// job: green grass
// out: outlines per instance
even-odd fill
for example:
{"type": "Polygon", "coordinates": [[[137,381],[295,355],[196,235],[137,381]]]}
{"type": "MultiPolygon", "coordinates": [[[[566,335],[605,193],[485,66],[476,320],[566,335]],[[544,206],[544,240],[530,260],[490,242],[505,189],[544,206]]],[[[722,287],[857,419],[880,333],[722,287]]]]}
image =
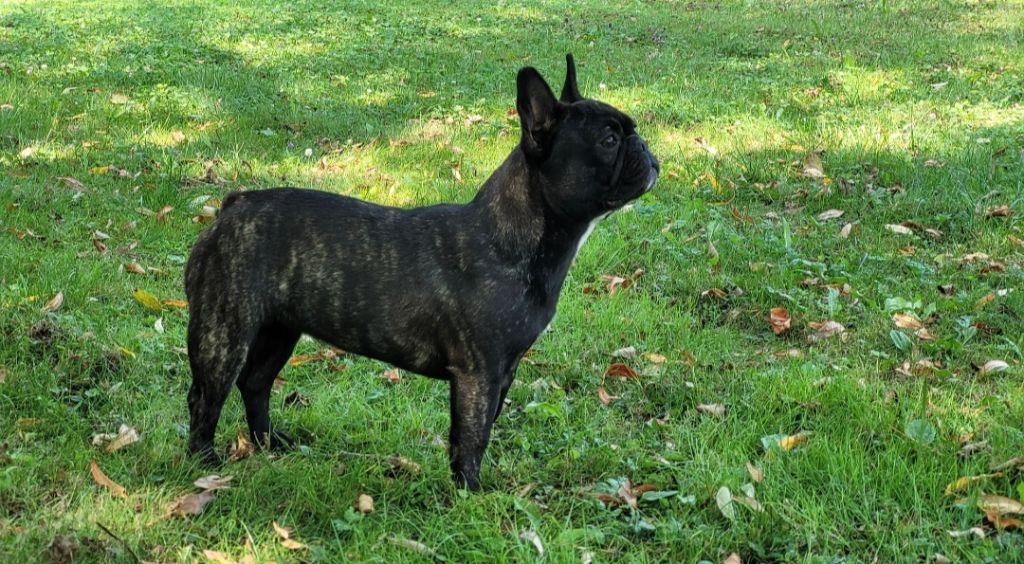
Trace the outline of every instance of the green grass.
{"type": "MultiPolygon", "coordinates": [[[[9,0],[0,5],[0,485],[0,552],[13,561],[38,561],[58,534],[73,540],[76,559],[202,560],[206,548],[241,558],[252,550],[258,560],[405,560],[422,557],[388,539],[415,539],[452,561],[536,560],[536,551],[519,533],[535,530],[550,561],[720,561],[733,551],[750,561],[931,561],[938,552],[960,562],[1024,559],[1022,533],[992,529],[975,503],[980,493],[1020,497],[1018,470],[947,497],[944,486],[1024,451],[1024,246],[1024,5],[1020,1],[634,2],[618,8],[605,3],[351,2],[92,2],[9,0]],[[139,287],[163,299],[182,299],[182,263],[202,226],[192,221],[197,205],[235,190],[297,184],[402,206],[467,200],[515,144],[514,75],[519,66],[534,65],[559,86],[565,51],[576,54],[582,91],[632,113],[664,167],[654,192],[601,224],[571,270],[555,322],[523,365],[484,462],[484,494],[463,495],[450,486],[444,442],[448,427],[446,385],[407,374],[394,386],[381,377],[386,365],[353,357],[286,368],[273,413],[309,447],[274,460],[260,453],[222,469],[235,479],[198,517],[160,519],[171,499],[196,491],[191,482],[206,472],[183,457],[189,372],[183,352],[187,310],[146,311],[131,295],[139,287]],[[631,358],[639,379],[603,382],[615,401],[604,407],[597,396],[613,350],[628,346],[666,356],[664,364],[631,358]],[[714,496],[723,485],[738,495],[748,482],[747,461],[765,470],[755,493],[764,513],[737,506],[735,522],[721,515],[714,496]],[[678,495],[628,506],[602,503],[595,494],[616,491],[623,478],[678,495]],[[115,432],[123,422],[140,430],[142,441],[110,455],[89,444],[93,434],[115,432]],[[910,310],[929,319],[932,342],[895,328],[891,315],[910,310]],[[813,431],[807,443],[790,452],[763,451],[762,436],[813,431]],[[809,323],[832,319],[848,327],[847,336],[808,345],[809,323]],[[119,500],[94,483],[88,468],[92,458],[129,493],[119,500]],[[283,549],[271,526],[275,519],[311,548],[300,553],[283,549]],[[629,274],[644,269],[632,287],[608,296],[600,276],[629,274]],[[894,234],[883,226],[908,221],[943,232],[940,237],[894,234]],[[776,337],[766,318],[774,306],[790,310],[793,328],[776,337]],[[920,445],[904,431],[917,418],[936,429],[934,442],[920,445]],[[420,474],[394,474],[385,458],[397,453],[422,466],[420,474]],[[896,368],[928,358],[942,365],[929,374],[901,375],[896,368]],[[799,174],[812,150],[822,150],[823,179],[799,174]],[[362,492],[375,498],[376,511],[360,518],[350,509],[362,492]],[[971,457],[958,454],[967,435],[992,447],[971,457]],[[951,538],[946,531],[985,526],[986,539],[951,538]],[[1010,363],[1006,372],[980,375],[976,368],[992,358],[1010,363]],[[702,402],[728,405],[725,419],[696,412],[702,402]],[[983,219],[985,208],[1006,204],[1013,216],[983,219]],[[40,307],[62,291],[62,308],[44,315],[40,307]],[[109,236],[104,254],[91,242],[97,230],[109,236]],[[122,268],[133,261],[154,270],[140,276],[122,268]],[[828,208],[846,212],[839,220],[816,220],[828,208]],[[967,263],[961,257],[979,251],[991,258],[967,263]],[[146,213],[173,206],[163,222],[146,213]],[[310,403],[284,405],[293,391],[310,403]],[[823,286],[846,283],[850,295],[823,286]]],[[[245,428],[236,393],[221,422],[218,446],[245,428]]],[[[315,353],[322,345],[305,340],[297,352],[315,353]]]]}

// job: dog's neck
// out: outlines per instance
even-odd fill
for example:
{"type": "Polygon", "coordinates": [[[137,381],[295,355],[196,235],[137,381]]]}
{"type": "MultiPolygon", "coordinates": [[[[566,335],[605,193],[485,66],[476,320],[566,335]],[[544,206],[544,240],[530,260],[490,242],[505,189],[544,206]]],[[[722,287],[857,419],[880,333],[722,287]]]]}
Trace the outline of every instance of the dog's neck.
{"type": "Polygon", "coordinates": [[[490,234],[496,251],[504,260],[521,263],[532,285],[537,285],[536,290],[549,297],[557,296],[571,263],[584,239],[592,228],[593,222],[582,222],[559,216],[545,201],[539,190],[540,182],[531,182],[531,172],[522,149],[517,147],[485,183],[468,207],[475,215],[486,233],[490,234]]]}

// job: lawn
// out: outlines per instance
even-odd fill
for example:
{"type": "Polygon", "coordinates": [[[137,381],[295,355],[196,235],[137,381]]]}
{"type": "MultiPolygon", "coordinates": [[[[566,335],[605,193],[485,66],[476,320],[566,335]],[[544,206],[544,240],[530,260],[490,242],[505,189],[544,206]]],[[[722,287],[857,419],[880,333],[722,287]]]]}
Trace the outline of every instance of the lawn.
{"type": "MultiPolygon", "coordinates": [[[[297,561],[722,561],[734,552],[745,561],[868,562],[1019,561],[1024,558],[1019,501],[1024,492],[1024,354],[1024,3],[1019,0],[684,2],[409,2],[329,1],[257,2],[8,0],[0,4],[0,552],[11,561],[202,561],[207,558],[297,561]],[[219,200],[230,192],[294,184],[400,206],[467,200],[516,144],[515,71],[534,65],[558,88],[569,51],[576,55],[582,92],[630,112],[663,165],[656,189],[598,226],[570,272],[556,319],[522,364],[484,462],[481,494],[455,491],[447,466],[448,386],[303,340],[272,398],[273,413],[304,445],[283,457],[256,452],[217,470],[234,478],[195,516],[173,502],[200,491],[192,482],[210,472],[183,456],[187,429],[183,263],[219,200]],[[124,424],[139,438],[120,449],[103,446],[124,424]],[[292,529],[287,544],[273,524],[292,529]]],[[[245,427],[239,394],[232,393],[216,441],[225,451],[245,427]]]]}

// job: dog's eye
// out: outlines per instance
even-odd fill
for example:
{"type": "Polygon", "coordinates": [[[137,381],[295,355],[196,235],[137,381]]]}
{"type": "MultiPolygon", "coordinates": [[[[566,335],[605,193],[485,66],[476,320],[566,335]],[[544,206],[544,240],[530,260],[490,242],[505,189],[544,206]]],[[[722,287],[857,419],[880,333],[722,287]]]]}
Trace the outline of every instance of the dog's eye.
{"type": "Polygon", "coordinates": [[[606,148],[610,149],[616,147],[618,143],[618,137],[614,135],[609,135],[601,141],[601,145],[606,148]]]}

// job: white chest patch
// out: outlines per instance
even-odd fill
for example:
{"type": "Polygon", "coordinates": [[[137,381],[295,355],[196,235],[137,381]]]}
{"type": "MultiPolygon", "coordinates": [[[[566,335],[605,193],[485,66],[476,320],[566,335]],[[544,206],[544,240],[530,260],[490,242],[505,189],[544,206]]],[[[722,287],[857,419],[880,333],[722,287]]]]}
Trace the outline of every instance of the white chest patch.
{"type": "Polygon", "coordinates": [[[592,233],[596,226],[600,221],[608,216],[612,212],[608,212],[592,220],[578,242],[574,256],[574,261],[576,256],[578,256],[579,252],[584,244],[592,233]]]}

